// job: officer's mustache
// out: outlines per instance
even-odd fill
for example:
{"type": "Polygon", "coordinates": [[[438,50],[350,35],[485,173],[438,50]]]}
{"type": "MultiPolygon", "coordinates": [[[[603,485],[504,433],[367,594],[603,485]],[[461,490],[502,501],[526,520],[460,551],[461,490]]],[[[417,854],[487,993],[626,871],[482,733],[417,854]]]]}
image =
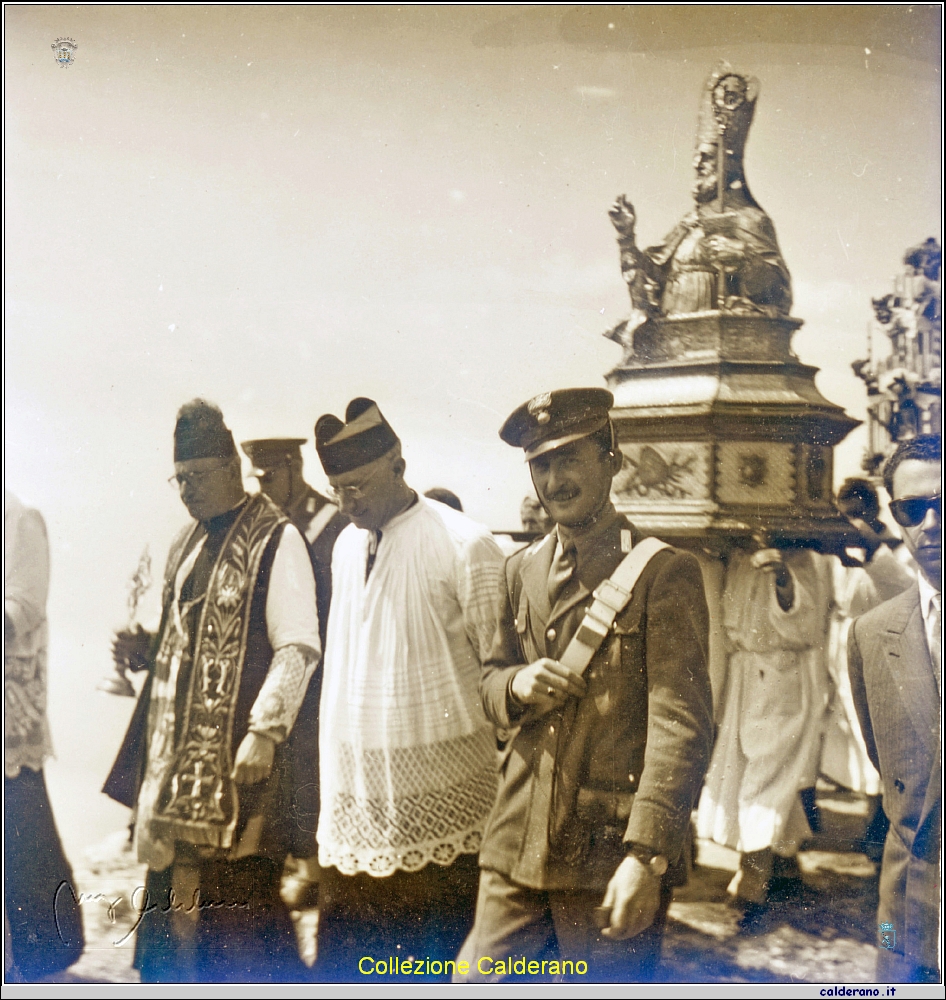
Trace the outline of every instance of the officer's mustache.
{"type": "Polygon", "coordinates": [[[552,493],[546,495],[546,499],[550,502],[566,502],[577,497],[580,493],[580,488],[574,487],[564,487],[552,493]]]}

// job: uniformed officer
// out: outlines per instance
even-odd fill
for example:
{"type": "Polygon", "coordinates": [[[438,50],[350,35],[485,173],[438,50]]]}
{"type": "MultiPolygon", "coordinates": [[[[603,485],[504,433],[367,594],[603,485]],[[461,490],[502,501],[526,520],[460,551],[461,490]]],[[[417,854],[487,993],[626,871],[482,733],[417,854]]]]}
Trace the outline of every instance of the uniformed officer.
{"type": "Polygon", "coordinates": [[[637,553],[643,568],[630,597],[583,666],[575,667],[573,636],[586,637],[594,591],[606,583],[643,538],[610,501],[611,480],[623,463],[608,414],[614,398],[607,390],[592,388],[546,392],[516,409],[499,432],[505,442],[524,449],[538,496],[556,528],[507,560],[504,602],[493,648],[484,665],[480,689],[486,715],[499,728],[512,731],[501,770],[500,789],[480,848],[480,880],[475,925],[457,960],[468,963],[467,981],[521,980],[521,975],[594,981],[647,981],[653,977],[672,886],[686,881],[685,848],[690,816],[710,758],[712,735],[711,695],[707,669],[708,615],[699,564],[689,555],[651,540],[637,553]]]}
{"type": "Polygon", "coordinates": [[[291,438],[273,438],[244,441],[241,446],[254,466],[250,474],[258,479],[261,491],[282,508],[302,534],[308,543],[316,579],[320,630],[324,650],[325,634],[331,598],[331,557],[336,538],[349,522],[333,503],[310,486],[304,479],[301,447],[307,439],[291,438]]]}
{"type": "MultiPolygon", "coordinates": [[[[332,591],[331,564],[333,548],[339,534],[349,522],[333,503],[310,486],[304,479],[301,447],[307,439],[293,438],[271,438],[244,441],[240,445],[254,466],[250,474],[258,479],[261,491],[282,508],[306,540],[316,581],[316,595],[321,643],[324,652],[332,591]]],[[[318,871],[315,837],[319,805],[318,752],[318,710],[321,690],[322,672],[321,666],[312,679],[291,738],[294,742],[312,751],[308,754],[299,754],[299,760],[309,760],[309,765],[295,777],[293,838],[292,856],[298,861],[295,877],[290,879],[285,897],[293,907],[315,903],[318,871]]]]}

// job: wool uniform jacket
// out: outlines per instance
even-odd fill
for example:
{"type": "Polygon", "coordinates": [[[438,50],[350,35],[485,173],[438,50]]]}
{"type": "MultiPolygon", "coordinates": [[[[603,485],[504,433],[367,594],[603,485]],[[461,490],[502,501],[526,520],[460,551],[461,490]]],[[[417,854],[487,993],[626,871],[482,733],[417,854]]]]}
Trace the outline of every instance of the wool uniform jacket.
{"type": "Polygon", "coordinates": [[[918,586],[913,587],[855,620],[849,636],[848,663],[853,696],[869,757],[882,776],[884,810],[891,821],[882,859],[878,923],[893,925],[893,948],[880,947],[878,954],[878,976],[885,981],[911,981],[918,967],[937,970],[940,935],[940,863],[942,820],[942,764],[940,714],[941,702],[924,630],[918,586]]]}
{"type": "MultiPolygon", "coordinates": [[[[292,820],[289,833],[290,853],[297,858],[315,857],[317,853],[315,833],[318,826],[320,803],[319,759],[319,709],[323,673],[321,664],[312,677],[292,731],[287,740],[287,751],[292,769],[292,820]]],[[[321,645],[324,655],[332,591],[331,562],[335,541],[350,521],[337,507],[310,486],[287,515],[306,540],[316,584],[316,597],[321,645]],[[320,525],[318,515],[329,506],[334,512],[330,519],[320,525]]]]}
{"type": "Polygon", "coordinates": [[[549,607],[548,582],[556,545],[555,532],[507,560],[504,600],[493,648],[482,673],[481,692],[485,713],[499,728],[512,729],[501,767],[500,790],[484,836],[479,862],[521,885],[541,890],[604,890],[624,855],[623,841],[638,843],[669,857],[671,884],[686,881],[682,858],[691,816],[710,758],[712,742],[711,694],[707,668],[708,614],[700,569],[695,557],[670,548],[653,557],[639,578],[630,601],[584,672],[589,689],[581,699],[570,697],[563,707],[536,718],[516,707],[508,692],[513,676],[522,666],[543,657],[560,658],[580,624],[597,585],[609,578],[623,558],[621,536],[640,538],[625,518],[615,514],[578,566],[578,587],[549,607]]]}
{"type": "Polygon", "coordinates": [[[324,653],[332,589],[331,564],[334,545],[338,536],[349,523],[349,519],[339,511],[337,506],[307,485],[307,490],[292,508],[286,510],[287,515],[306,540],[316,582],[316,595],[319,619],[320,639],[324,653]],[[326,507],[331,507],[333,513],[327,523],[318,517],[326,507]]]}

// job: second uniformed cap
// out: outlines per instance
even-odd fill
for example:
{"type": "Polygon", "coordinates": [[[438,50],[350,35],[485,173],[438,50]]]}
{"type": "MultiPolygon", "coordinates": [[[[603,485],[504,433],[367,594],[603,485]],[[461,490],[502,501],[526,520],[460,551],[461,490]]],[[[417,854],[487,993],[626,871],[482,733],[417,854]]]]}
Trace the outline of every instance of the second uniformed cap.
{"type": "Polygon", "coordinates": [[[542,393],[520,406],[508,417],[500,431],[500,438],[510,445],[523,448],[527,462],[557,448],[591,434],[607,425],[609,421],[609,411],[614,402],[612,393],[602,388],[575,388],[542,393]]]}
{"type": "Polygon", "coordinates": [[[272,438],[270,439],[258,439],[241,442],[241,447],[255,467],[250,475],[257,475],[262,471],[285,463],[286,461],[301,455],[301,446],[306,443],[306,439],[294,438],[272,438]]]}

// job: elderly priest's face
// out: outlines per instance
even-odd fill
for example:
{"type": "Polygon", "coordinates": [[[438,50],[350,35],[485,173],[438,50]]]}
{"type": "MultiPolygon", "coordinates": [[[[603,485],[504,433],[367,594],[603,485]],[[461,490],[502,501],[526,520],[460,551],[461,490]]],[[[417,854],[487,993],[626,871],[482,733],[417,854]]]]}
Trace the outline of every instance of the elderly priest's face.
{"type": "Polygon", "coordinates": [[[224,513],[236,506],[245,494],[242,481],[239,458],[235,457],[229,458],[198,458],[175,463],[176,474],[171,481],[176,481],[182,501],[192,516],[199,521],[207,521],[224,513]]]}
{"type": "Polygon", "coordinates": [[[329,476],[330,491],[343,513],[360,529],[375,530],[381,529],[395,513],[404,507],[404,480],[405,463],[398,448],[373,462],[345,473],[329,476]]]}

